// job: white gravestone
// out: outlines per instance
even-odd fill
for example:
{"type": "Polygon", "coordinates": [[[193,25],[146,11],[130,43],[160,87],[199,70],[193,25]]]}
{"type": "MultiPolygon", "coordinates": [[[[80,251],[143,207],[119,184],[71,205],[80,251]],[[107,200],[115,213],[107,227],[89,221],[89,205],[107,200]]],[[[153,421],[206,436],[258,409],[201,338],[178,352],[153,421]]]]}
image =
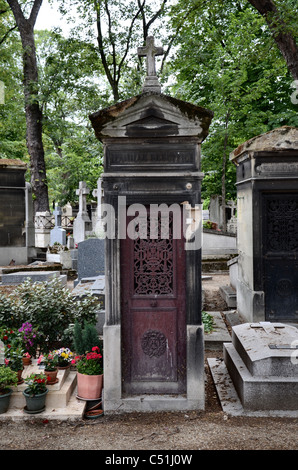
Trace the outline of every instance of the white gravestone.
{"type": "Polygon", "coordinates": [[[86,198],[90,191],[87,187],[85,182],[80,182],[79,187],[76,191],[76,193],[79,197],[79,211],[73,225],[73,236],[75,244],[77,244],[86,239],[86,233],[92,231],[92,223],[89,216],[87,211],[87,207],[86,198]]]}

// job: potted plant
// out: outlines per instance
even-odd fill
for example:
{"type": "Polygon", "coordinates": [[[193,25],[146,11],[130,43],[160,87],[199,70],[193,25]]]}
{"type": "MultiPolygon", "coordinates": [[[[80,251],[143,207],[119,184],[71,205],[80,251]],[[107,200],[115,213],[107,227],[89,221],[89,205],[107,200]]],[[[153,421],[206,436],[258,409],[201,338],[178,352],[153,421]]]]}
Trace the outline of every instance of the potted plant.
{"type": "Polygon", "coordinates": [[[38,365],[44,364],[44,372],[47,377],[48,382],[48,385],[52,385],[56,383],[57,383],[58,379],[57,380],[58,367],[57,369],[58,358],[51,351],[47,354],[41,355],[38,359],[37,361],[38,365]]]}
{"type": "Polygon", "coordinates": [[[23,349],[17,346],[12,346],[8,344],[4,349],[4,353],[5,357],[4,361],[6,366],[9,366],[13,371],[17,372],[18,380],[18,384],[24,383],[23,382],[22,374],[23,368],[23,349]]]}
{"type": "Polygon", "coordinates": [[[22,376],[23,365],[22,356],[23,358],[24,349],[22,348],[22,344],[21,337],[18,331],[8,328],[3,327],[0,331],[0,338],[4,345],[4,349],[5,365],[10,367],[14,371],[18,372],[18,382],[19,384],[23,382],[22,376]]]}
{"type": "Polygon", "coordinates": [[[17,373],[7,366],[1,365],[0,368],[0,414],[5,413],[8,409],[11,396],[13,390],[11,387],[17,385],[18,378],[17,373]]]}
{"type": "Polygon", "coordinates": [[[57,357],[57,361],[58,369],[65,369],[70,367],[71,366],[71,362],[74,357],[74,355],[72,351],[68,348],[66,348],[62,347],[62,348],[53,351],[53,355],[57,357]]]}
{"type": "Polygon", "coordinates": [[[78,356],[74,359],[72,363],[76,365],[77,371],[77,391],[78,397],[83,399],[90,400],[98,399],[102,396],[103,380],[103,364],[102,359],[103,359],[98,346],[92,347],[92,351],[80,356],[78,356]]]}
{"type": "Polygon", "coordinates": [[[34,374],[34,373],[24,379],[27,386],[23,392],[26,402],[26,406],[24,409],[25,412],[30,413],[39,413],[43,411],[45,407],[46,396],[48,392],[47,383],[47,376],[44,374],[34,374]]]}
{"type": "Polygon", "coordinates": [[[31,356],[28,352],[27,352],[23,354],[23,359],[22,357],[23,365],[23,366],[27,366],[31,364],[32,363],[31,356]]]}

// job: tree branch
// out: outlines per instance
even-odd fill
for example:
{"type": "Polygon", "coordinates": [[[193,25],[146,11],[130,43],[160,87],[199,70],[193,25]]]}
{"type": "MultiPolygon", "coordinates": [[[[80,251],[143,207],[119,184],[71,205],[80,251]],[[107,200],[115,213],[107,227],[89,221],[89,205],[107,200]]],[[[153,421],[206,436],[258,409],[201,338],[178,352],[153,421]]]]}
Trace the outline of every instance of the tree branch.
{"type": "Polygon", "coordinates": [[[257,9],[260,14],[265,17],[267,24],[273,35],[273,37],[277,45],[287,64],[289,70],[295,80],[298,80],[298,46],[292,34],[286,30],[286,25],[280,16],[280,15],[276,6],[272,0],[249,0],[250,4],[257,9]]]}
{"type": "Polygon", "coordinates": [[[44,0],[35,0],[33,5],[29,19],[29,21],[32,26],[34,26],[40,9],[42,4],[42,1],[44,0]]]}
{"type": "Polygon", "coordinates": [[[2,38],[1,40],[0,38],[0,45],[5,41],[8,36],[13,30],[17,28],[17,25],[14,26],[8,30],[2,38]]]}

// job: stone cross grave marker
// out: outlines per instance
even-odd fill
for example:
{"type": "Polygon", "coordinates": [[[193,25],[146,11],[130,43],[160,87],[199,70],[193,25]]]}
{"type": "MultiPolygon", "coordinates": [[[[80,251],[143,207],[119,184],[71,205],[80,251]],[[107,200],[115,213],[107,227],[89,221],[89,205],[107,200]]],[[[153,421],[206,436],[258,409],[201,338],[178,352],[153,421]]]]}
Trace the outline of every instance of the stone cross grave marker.
{"type": "Polygon", "coordinates": [[[146,40],[146,46],[142,47],[138,47],[138,57],[146,57],[146,67],[147,75],[143,87],[143,91],[155,91],[160,92],[161,88],[156,74],[155,57],[158,55],[163,55],[164,51],[163,47],[159,47],[155,46],[154,41],[154,36],[148,36],[146,40]]]}
{"type": "Polygon", "coordinates": [[[94,231],[97,237],[102,238],[104,237],[104,227],[102,221],[102,203],[103,195],[102,182],[102,178],[99,178],[97,182],[97,188],[93,190],[92,195],[97,198],[97,207],[95,220],[94,225],[94,231]]]}
{"type": "Polygon", "coordinates": [[[86,198],[90,191],[85,182],[80,182],[79,187],[76,191],[76,193],[79,197],[79,210],[73,226],[73,237],[76,244],[86,239],[86,233],[92,231],[92,223],[89,216],[87,211],[87,207],[86,198]]]}
{"type": "Polygon", "coordinates": [[[82,213],[87,212],[86,197],[90,192],[89,187],[88,189],[85,182],[81,182],[79,183],[79,187],[76,191],[76,193],[79,197],[79,213],[82,213]]]}
{"type": "Polygon", "coordinates": [[[54,211],[53,213],[55,217],[55,227],[51,230],[50,237],[50,241],[51,247],[56,241],[56,243],[60,243],[62,245],[66,245],[66,231],[61,226],[61,220],[62,212],[60,207],[56,206],[54,211]]]}

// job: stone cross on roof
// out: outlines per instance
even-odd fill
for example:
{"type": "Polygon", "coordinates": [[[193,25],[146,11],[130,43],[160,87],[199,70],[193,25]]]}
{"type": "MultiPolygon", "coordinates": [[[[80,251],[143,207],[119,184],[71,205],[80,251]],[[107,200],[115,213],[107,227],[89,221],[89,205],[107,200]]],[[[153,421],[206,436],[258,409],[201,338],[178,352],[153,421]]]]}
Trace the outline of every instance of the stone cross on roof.
{"type": "Polygon", "coordinates": [[[147,75],[145,81],[144,88],[143,86],[143,91],[156,91],[160,92],[160,88],[161,88],[156,75],[155,58],[158,55],[163,55],[164,51],[163,47],[156,47],[154,43],[154,37],[149,35],[146,39],[146,47],[138,47],[138,56],[142,57],[146,56],[146,65],[147,75]]]}
{"type": "Polygon", "coordinates": [[[156,74],[155,63],[155,56],[159,55],[163,55],[164,53],[163,47],[156,47],[154,43],[154,37],[149,35],[146,39],[146,46],[144,47],[138,47],[138,55],[142,57],[146,55],[147,72],[147,76],[155,76],[156,74]]]}
{"type": "Polygon", "coordinates": [[[85,182],[81,182],[79,183],[79,187],[76,191],[76,193],[79,197],[79,213],[86,212],[87,208],[86,207],[86,197],[90,192],[90,191],[87,187],[85,182]]]}

